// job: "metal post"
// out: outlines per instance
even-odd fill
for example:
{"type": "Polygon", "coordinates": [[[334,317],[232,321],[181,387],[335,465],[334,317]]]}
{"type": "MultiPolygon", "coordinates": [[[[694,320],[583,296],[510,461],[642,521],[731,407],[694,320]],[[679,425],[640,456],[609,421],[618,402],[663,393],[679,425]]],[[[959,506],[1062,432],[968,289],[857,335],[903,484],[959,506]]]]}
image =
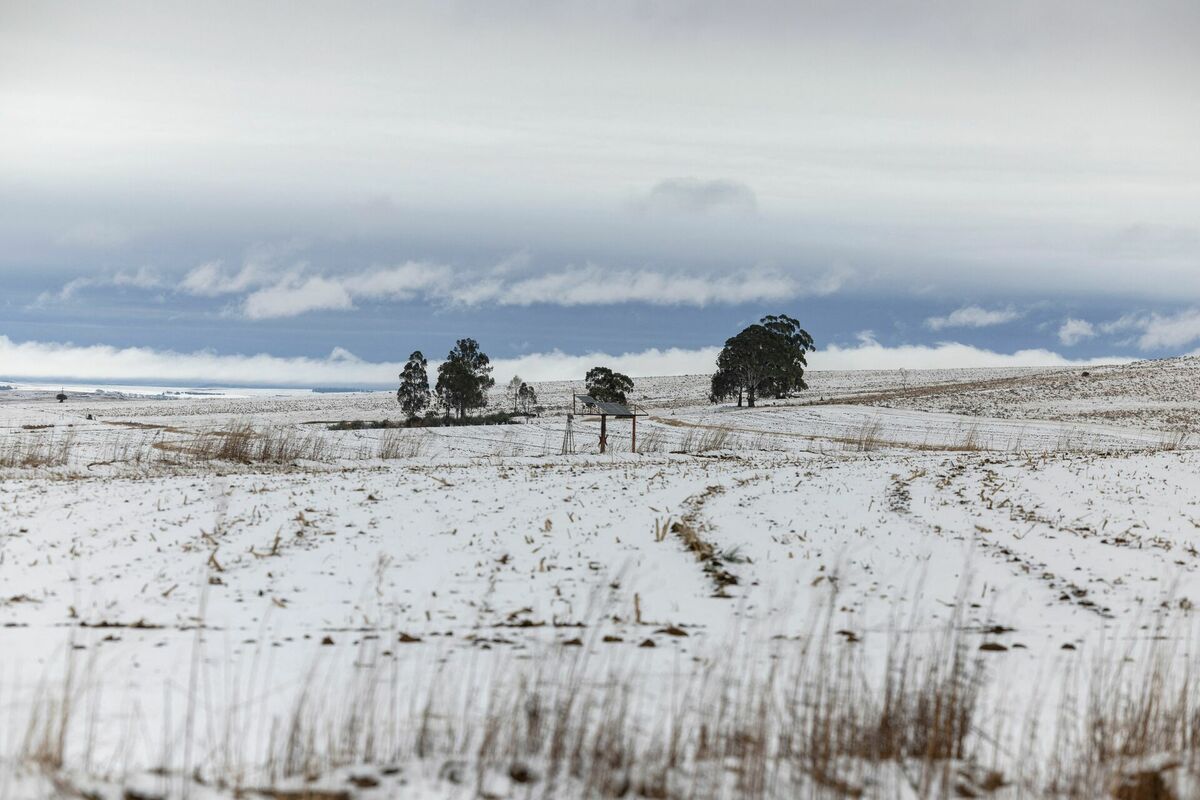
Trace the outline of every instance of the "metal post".
{"type": "Polygon", "coordinates": [[[573,422],[574,414],[568,414],[565,429],[562,450],[562,455],[574,454],[575,448],[573,434],[573,422]]]}
{"type": "Polygon", "coordinates": [[[631,452],[637,454],[636,445],[636,412],[632,418],[632,421],[631,452]]]}

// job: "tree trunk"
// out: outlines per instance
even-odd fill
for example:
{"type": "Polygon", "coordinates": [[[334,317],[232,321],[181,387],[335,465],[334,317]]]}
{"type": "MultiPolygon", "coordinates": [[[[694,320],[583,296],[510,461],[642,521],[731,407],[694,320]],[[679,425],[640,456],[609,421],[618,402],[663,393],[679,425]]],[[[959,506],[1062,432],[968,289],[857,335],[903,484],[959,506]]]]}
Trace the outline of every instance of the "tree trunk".
{"type": "Polygon", "coordinates": [[[751,386],[747,388],[747,406],[751,408],[755,407],[755,386],[751,386]]]}

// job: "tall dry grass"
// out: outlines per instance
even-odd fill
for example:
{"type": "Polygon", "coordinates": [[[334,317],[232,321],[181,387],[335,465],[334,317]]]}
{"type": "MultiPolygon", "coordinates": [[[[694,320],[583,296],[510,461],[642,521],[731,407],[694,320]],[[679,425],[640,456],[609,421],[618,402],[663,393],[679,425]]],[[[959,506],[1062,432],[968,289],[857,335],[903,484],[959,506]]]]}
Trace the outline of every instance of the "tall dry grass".
{"type": "Polygon", "coordinates": [[[1166,451],[1173,451],[1187,448],[1191,446],[1192,437],[1190,431],[1183,429],[1177,429],[1170,431],[1166,431],[1161,434],[1161,440],[1158,449],[1166,451]]]}
{"type": "Polygon", "coordinates": [[[873,417],[863,421],[851,442],[853,449],[859,452],[870,452],[878,449],[882,445],[883,421],[878,417],[873,417]]]}
{"type": "MultiPolygon", "coordinates": [[[[245,728],[236,721],[196,718],[195,727],[233,739],[204,744],[210,758],[183,771],[181,763],[154,765],[156,774],[228,788],[231,797],[255,787],[316,783],[346,766],[428,765],[453,783],[474,784],[487,772],[521,777],[530,797],[775,798],[806,796],[829,787],[852,796],[866,786],[898,780],[899,767],[928,771],[930,786],[943,761],[969,759],[972,745],[968,738],[979,683],[963,642],[954,636],[932,666],[906,650],[889,659],[883,683],[865,679],[858,650],[826,625],[810,642],[781,647],[775,667],[747,669],[760,655],[734,649],[700,661],[670,684],[666,696],[648,687],[642,661],[631,656],[606,667],[588,653],[600,644],[598,635],[576,650],[552,645],[530,663],[499,666],[496,674],[437,669],[402,679],[395,660],[382,657],[383,644],[362,645],[353,658],[357,666],[334,680],[314,669],[309,680],[297,688],[291,710],[273,720],[267,740],[254,747],[237,740],[245,728]]],[[[61,697],[47,696],[30,721],[24,758],[44,769],[69,775],[74,771],[71,735],[85,701],[73,677],[67,678],[61,697]]]]}
{"type": "MultiPolygon", "coordinates": [[[[344,448],[340,435],[295,425],[259,425],[247,420],[236,420],[220,427],[185,430],[148,427],[96,435],[87,440],[77,437],[73,428],[58,432],[35,430],[0,437],[0,468],[24,468],[77,466],[90,472],[103,466],[176,469],[216,462],[250,465],[290,465],[300,462],[332,463],[344,458],[393,460],[419,457],[426,453],[431,443],[430,433],[419,429],[385,429],[379,438],[369,440],[355,450],[344,448]]],[[[511,452],[518,447],[510,433],[504,443],[511,452]]]]}
{"type": "Polygon", "coordinates": [[[678,449],[674,452],[693,454],[706,453],[735,448],[738,444],[736,436],[730,428],[721,426],[701,428],[689,428],[681,440],[678,449]]]}
{"type": "MultiPolygon", "coordinates": [[[[631,649],[614,659],[596,628],[578,647],[537,644],[521,659],[476,659],[474,669],[443,670],[427,653],[425,669],[408,670],[425,643],[392,658],[398,631],[380,632],[346,653],[355,668],[323,671],[314,666],[288,706],[256,727],[267,735],[248,741],[249,693],[223,712],[199,703],[186,724],[211,735],[197,752],[206,754],[183,770],[164,741],[162,762],[151,766],[162,781],[223,788],[227,796],[293,796],[269,787],[301,785],[320,798],[324,780],[351,766],[438,776],[449,788],[481,786],[486,775],[506,775],[529,798],[731,798],[759,800],[800,797],[984,797],[1007,786],[1005,797],[1116,798],[1135,800],[1182,798],[1169,791],[1188,775],[1200,775],[1200,671],[1195,656],[1174,637],[1155,636],[1123,649],[1103,648],[1057,675],[1062,688],[1053,703],[1040,693],[1033,708],[1015,707],[993,688],[997,671],[964,622],[966,603],[961,600],[945,624],[926,634],[914,633],[910,624],[895,626],[879,659],[865,656],[857,636],[835,627],[833,613],[824,614],[807,634],[752,650],[735,644],[708,652],[689,650],[690,668],[670,670],[670,679],[631,649]],[[1018,751],[991,732],[1020,729],[1018,751]]],[[[79,729],[96,725],[79,711],[90,704],[78,677],[87,667],[72,648],[61,693],[46,692],[31,712],[20,760],[69,781],[89,765],[79,729]]],[[[210,682],[200,674],[190,692],[210,682]]],[[[132,735],[120,726],[107,736],[132,735]]],[[[145,722],[138,737],[156,729],[145,722]]]]}
{"type": "Polygon", "coordinates": [[[74,429],[69,428],[61,432],[46,430],[31,431],[11,434],[0,438],[0,468],[18,468],[61,467],[69,465],[76,445],[76,435],[74,429]]]}
{"type": "Polygon", "coordinates": [[[375,455],[378,459],[389,460],[421,457],[427,450],[430,443],[429,434],[419,429],[410,430],[402,429],[387,429],[380,438],[375,455]]]}
{"type": "Polygon", "coordinates": [[[661,429],[655,428],[644,428],[643,432],[639,433],[637,441],[637,453],[644,454],[660,453],[665,451],[667,447],[667,442],[665,434],[661,429]]]}
{"type": "Polygon", "coordinates": [[[226,461],[244,464],[285,464],[303,460],[320,462],[334,460],[338,455],[332,441],[317,430],[304,430],[296,426],[268,426],[260,427],[249,421],[236,421],[221,429],[197,432],[189,440],[176,445],[172,448],[194,461],[226,461]]]}

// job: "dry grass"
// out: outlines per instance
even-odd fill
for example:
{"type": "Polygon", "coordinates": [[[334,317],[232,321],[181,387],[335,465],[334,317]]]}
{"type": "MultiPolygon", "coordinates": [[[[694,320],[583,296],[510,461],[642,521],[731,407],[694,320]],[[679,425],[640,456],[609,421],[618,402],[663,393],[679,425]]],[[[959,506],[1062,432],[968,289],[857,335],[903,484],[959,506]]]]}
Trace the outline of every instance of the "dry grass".
{"type": "MultiPolygon", "coordinates": [[[[245,788],[303,783],[318,793],[321,778],[349,765],[428,764],[449,783],[472,785],[488,772],[520,776],[531,797],[664,798],[717,797],[778,798],[810,795],[815,787],[835,787],[849,795],[917,762],[932,776],[944,761],[970,757],[968,737],[977,687],[960,642],[940,667],[921,663],[906,653],[889,660],[885,680],[864,682],[857,650],[827,624],[808,644],[782,649],[787,656],[770,671],[744,668],[754,654],[730,651],[698,663],[671,686],[661,706],[677,709],[670,717],[645,717],[645,681],[633,659],[606,669],[590,662],[589,648],[543,650],[534,663],[490,679],[455,670],[435,670],[412,680],[398,680],[394,661],[380,656],[381,644],[361,646],[346,682],[314,677],[298,690],[291,712],[271,725],[261,763],[247,763],[249,749],[227,743],[211,750],[218,756],[181,773],[181,764],[159,764],[158,773],[181,781],[184,774],[237,795],[245,788]]],[[[61,698],[46,697],[31,721],[24,758],[48,771],[70,773],[74,754],[68,745],[81,701],[73,679],[67,678],[61,698]]],[[[197,718],[195,725],[237,736],[239,724],[197,718]]]]}
{"type": "Polygon", "coordinates": [[[1175,430],[1163,432],[1160,444],[1158,449],[1166,451],[1174,451],[1188,448],[1191,444],[1191,434],[1188,430],[1180,428],[1175,430]]]}
{"type": "Polygon", "coordinates": [[[35,704],[25,727],[24,740],[21,749],[21,758],[46,770],[61,770],[66,764],[68,736],[76,717],[76,674],[78,666],[75,658],[68,658],[60,692],[51,693],[45,685],[39,689],[41,695],[35,704]]]}
{"type": "Polygon", "coordinates": [[[883,421],[878,417],[873,417],[863,421],[857,433],[852,440],[853,449],[859,452],[867,452],[877,450],[882,443],[883,421]]]}
{"type": "Polygon", "coordinates": [[[376,455],[379,459],[389,460],[398,459],[416,458],[424,454],[428,448],[429,442],[428,434],[419,430],[387,429],[379,440],[376,455]]]}
{"type": "Polygon", "coordinates": [[[0,468],[63,467],[70,463],[76,440],[74,429],[68,429],[60,433],[42,432],[25,432],[0,438],[0,468]]]}
{"type": "Polygon", "coordinates": [[[169,451],[157,446],[163,436],[160,431],[144,436],[134,436],[118,434],[110,438],[103,449],[100,464],[150,465],[171,463],[173,458],[169,451]]]}
{"type": "MultiPolygon", "coordinates": [[[[412,697],[381,698],[379,682],[360,682],[353,691],[362,714],[344,714],[339,728],[329,729],[330,718],[293,716],[286,751],[276,760],[279,774],[320,774],[336,764],[360,763],[387,753],[390,760],[463,760],[472,770],[509,772],[518,767],[540,777],[533,797],[699,797],[784,798],[827,792],[832,796],[862,796],[873,784],[879,797],[909,794],[919,797],[982,796],[1006,784],[1021,786],[1029,797],[1097,798],[1124,781],[1152,755],[1195,771],[1200,717],[1195,673],[1170,668],[1177,654],[1156,643],[1131,663],[1126,654],[1107,653],[1082,675],[1073,676],[1088,692],[1064,700],[1048,731],[1035,731],[1049,746],[995,769],[996,747],[982,732],[981,708],[988,675],[975,643],[963,632],[962,615],[957,613],[926,642],[893,636],[881,674],[868,674],[853,638],[833,629],[832,618],[767,671],[745,669],[755,655],[733,650],[714,660],[704,660],[673,689],[675,717],[647,727],[638,716],[642,679],[634,668],[593,682],[584,678],[586,657],[549,661],[490,686],[465,707],[454,703],[463,687],[441,684],[428,687],[418,722],[405,741],[403,725],[387,734],[371,729],[385,721],[371,716],[372,707],[413,707],[412,697]],[[320,742],[352,743],[333,758],[320,742]]],[[[1115,794],[1140,800],[1167,794],[1115,794]]]]}
{"type": "Polygon", "coordinates": [[[765,452],[781,452],[787,449],[780,441],[778,437],[772,433],[763,431],[754,435],[749,445],[750,450],[765,452]]]}
{"type": "MultiPolygon", "coordinates": [[[[181,468],[213,462],[223,462],[245,465],[291,465],[301,462],[331,463],[356,454],[344,452],[337,435],[295,425],[260,426],[243,419],[218,428],[189,430],[131,423],[120,424],[135,430],[80,439],[71,428],[58,432],[36,430],[0,437],[0,468],[68,467],[74,464],[90,472],[99,467],[181,468]]],[[[358,450],[358,458],[395,459],[417,457],[424,453],[429,443],[428,433],[389,428],[369,450],[358,450]]]]}
{"type": "Polygon", "coordinates": [[[720,426],[712,427],[689,427],[680,444],[678,450],[673,452],[690,454],[705,453],[723,450],[734,449],[738,443],[731,428],[720,426]]]}
{"type": "Polygon", "coordinates": [[[667,443],[665,435],[660,429],[654,428],[649,428],[640,433],[637,440],[637,452],[641,454],[661,453],[666,450],[667,443]]]}
{"type": "MultiPolygon", "coordinates": [[[[214,462],[224,462],[245,465],[290,465],[303,461],[329,463],[345,458],[393,460],[419,457],[428,450],[431,435],[422,430],[388,429],[377,439],[355,451],[345,452],[337,435],[317,429],[291,425],[260,426],[243,419],[218,428],[192,430],[170,429],[159,426],[136,426],[136,430],[95,436],[89,441],[81,440],[70,427],[60,432],[33,430],[0,437],[0,468],[66,467],[75,464],[90,472],[99,467],[181,468],[214,462]]],[[[504,442],[510,451],[516,449],[510,434],[504,442]]],[[[135,427],[134,423],[121,423],[125,427],[135,427]]]]}
{"type": "MultiPolygon", "coordinates": [[[[989,688],[989,674],[976,635],[964,626],[963,600],[943,625],[928,634],[914,634],[910,625],[893,626],[885,652],[882,664],[864,658],[859,634],[834,628],[835,595],[808,635],[749,653],[731,642],[659,686],[649,687],[638,659],[611,659],[601,642],[601,624],[579,648],[539,647],[527,658],[487,672],[434,669],[401,676],[399,660],[388,656],[398,631],[367,639],[351,654],[357,668],[332,675],[313,670],[286,714],[267,724],[268,740],[242,743],[244,719],[210,720],[201,704],[188,724],[230,740],[206,744],[207,756],[187,770],[167,759],[155,770],[166,781],[185,781],[184,775],[233,795],[294,796],[268,787],[300,784],[315,797],[333,796],[324,780],[349,767],[404,765],[404,775],[438,774],[448,794],[501,774],[522,786],[520,797],[736,798],[750,800],[802,797],[982,797],[1005,785],[1017,791],[1003,796],[1162,799],[1172,776],[1200,768],[1200,699],[1196,661],[1162,636],[1145,641],[1137,651],[1103,651],[1065,676],[1059,703],[1030,710],[1011,708],[989,688]],[[1015,729],[1023,712],[1030,724],[1016,753],[988,734],[1000,721],[1015,729]]],[[[89,705],[78,682],[73,650],[60,696],[44,695],[30,718],[20,758],[54,775],[69,775],[81,767],[80,708],[89,705]]]]}
{"type": "Polygon", "coordinates": [[[963,432],[962,436],[955,449],[965,451],[981,451],[987,449],[982,443],[980,435],[979,426],[977,422],[972,422],[963,432]]]}
{"type": "MultiPolygon", "coordinates": [[[[1200,668],[1186,641],[1158,630],[1155,635],[1120,648],[1101,648],[1091,662],[1079,668],[1079,673],[1062,675],[1062,707],[1047,743],[1050,757],[1030,772],[1061,796],[1081,799],[1098,796],[1100,789],[1111,791],[1111,796],[1133,800],[1161,800],[1175,796],[1166,792],[1165,773],[1180,769],[1200,779],[1200,668]]],[[[1031,738],[1043,732],[1032,731],[1031,738]]]]}
{"type": "Polygon", "coordinates": [[[251,421],[239,421],[219,430],[199,432],[186,442],[171,445],[168,447],[195,461],[225,461],[243,464],[290,464],[300,460],[324,462],[333,460],[338,456],[330,440],[317,430],[302,430],[295,426],[256,427],[251,421]]]}

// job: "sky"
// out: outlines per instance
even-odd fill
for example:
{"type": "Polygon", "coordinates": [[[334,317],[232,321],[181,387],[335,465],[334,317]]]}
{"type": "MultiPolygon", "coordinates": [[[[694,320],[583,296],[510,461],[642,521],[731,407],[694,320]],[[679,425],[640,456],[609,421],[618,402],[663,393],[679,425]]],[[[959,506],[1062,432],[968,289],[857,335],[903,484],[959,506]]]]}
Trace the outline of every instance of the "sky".
{"type": "Polygon", "coordinates": [[[413,349],[436,361],[461,337],[475,337],[497,365],[497,377],[573,378],[601,361],[642,375],[709,371],[722,341],[767,313],[796,316],[817,340],[812,369],[1078,364],[1188,354],[1200,349],[1200,9],[1193,0],[949,2],[633,2],[243,3],[29,3],[0,0],[0,377],[270,385],[388,385],[413,349]]]}

